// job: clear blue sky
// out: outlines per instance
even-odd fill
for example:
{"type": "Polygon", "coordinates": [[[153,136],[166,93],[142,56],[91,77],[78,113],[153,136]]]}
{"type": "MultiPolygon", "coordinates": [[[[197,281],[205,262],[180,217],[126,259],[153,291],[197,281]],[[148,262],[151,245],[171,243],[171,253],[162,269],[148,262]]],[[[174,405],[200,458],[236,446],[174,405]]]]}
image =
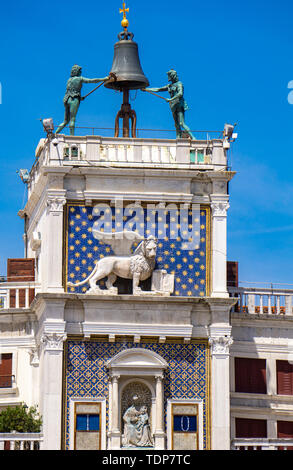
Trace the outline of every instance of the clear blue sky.
{"type": "MultiPolygon", "coordinates": [[[[233,147],[232,166],[237,173],[230,185],[231,201],[228,222],[228,258],[240,262],[240,279],[244,281],[264,281],[293,283],[293,187],[292,183],[293,157],[293,106],[288,103],[288,84],[293,78],[293,0],[253,0],[227,1],[212,0],[201,2],[195,0],[147,2],[128,0],[130,27],[139,45],[140,56],[144,71],[153,87],[166,84],[166,71],[175,67],[185,86],[185,95],[190,107],[185,119],[192,129],[223,129],[225,122],[238,122],[239,139],[233,147]]],[[[119,10],[122,0],[107,2],[73,0],[44,2],[16,0],[2,4],[0,36],[1,44],[0,79],[2,86],[2,102],[0,106],[1,134],[0,160],[1,164],[1,196],[0,273],[6,274],[6,258],[23,256],[23,222],[16,214],[25,204],[25,186],[15,172],[20,168],[30,168],[34,160],[34,149],[43,134],[39,119],[52,116],[56,125],[63,120],[63,97],[71,66],[76,63],[83,66],[83,75],[88,77],[105,76],[111,68],[114,44],[121,29],[119,10]]],[[[79,126],[113,127],[114,119],[121,103],[119,94],[102,88],[81,104],[78,119],[79,126]]],[[[139,91],[134,106],[138,114],[138,127],[171,129],[173,124],[169,109],[164,102],[139,91]]]]}

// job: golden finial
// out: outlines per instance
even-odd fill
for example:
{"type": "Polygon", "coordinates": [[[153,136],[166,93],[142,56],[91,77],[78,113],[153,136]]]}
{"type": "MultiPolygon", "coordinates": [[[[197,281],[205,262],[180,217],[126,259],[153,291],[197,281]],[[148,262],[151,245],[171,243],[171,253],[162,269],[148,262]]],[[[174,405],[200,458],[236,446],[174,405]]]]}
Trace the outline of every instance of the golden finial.
{"type": "Polygon", "coordinates": [[[129,24],[129,22],[127,18],[126,17],[126,12],[129,12],[129,8],[126,8],[126,4],[127,3],[123,2],[123,7],[124,8],[120,9],[120,13],[123,13],[123,20],[121,22],[122,27],[126,30],[128,28],[129,24]]]}

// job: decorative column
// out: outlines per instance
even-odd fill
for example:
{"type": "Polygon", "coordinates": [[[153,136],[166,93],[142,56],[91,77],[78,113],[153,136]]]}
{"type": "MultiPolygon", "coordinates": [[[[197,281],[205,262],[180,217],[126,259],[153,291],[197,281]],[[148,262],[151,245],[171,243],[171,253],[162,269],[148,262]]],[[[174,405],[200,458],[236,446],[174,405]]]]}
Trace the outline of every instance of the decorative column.
{"type": "Polygon", "coordinates": [[[211,418],[212,440],[212,450],[230,450],[230,388],[229,365],[229,349],[233,342],[232,336],[212,336],[209,338],[209,342],[211,349],[211,361],[212,365],[211,376],[211,402],[212,414],[211,418]]]}
{"type": "Polygon", "coordinates": [[[111,375],[111,392],[112,390],[111,397],[112,397],[111,404],[112,415],[111,416],[111,427],[110,436],[111,448],[112,450],[116,449],[120,449],[121,445],[121,433],[119,427],[119,408],[120,410],[119,403],[119,381],[120,375],[111,375]]]}
{"type": "Polygon", "coordinates": [[[61,191],[56,194],[49,193],[47,200],[47,213],[46,236],[46,242],[45,244],[47,252],[46,260],[44,264],[46,284],[46,292],[63,293],[64,291],[62,279],[63,261],[63,208],[66,203],[66,198],[64,197],[65,191],[61,191]]]}
{"type": "Polygon", "coordinates": [[[215,199],[212,194],[212,201],[211,205],[212,213],[212,288],[211,297],[220,297],[224,298],[229,297],[227,290],[227,273],[226,275],[227,267],[227,211],[229,207],[229,204],[227,200],[227,196],[225,196],[220,199],[215,199]]]}
{"type": "Polygon", "coordinates": [[[40,340],[41,351],[40,366],[41,371],[40,378],[40,411],[43,418],[43,433],[44,435],[43,450],[61,450],[62,407],[62,394],[63,372],[63,344],[66,339],[66,333],[62,332],[44,332],[40,340]]]}
{"type": "Polygon", "coordinates": [[[233,342],[231,335],[230,312],[232,307],[238,300],[231,298],[225,299],[208,299],[210,309],[211,321],[209,327],[209,342],[211,350],[211,418],[212,440],[212,450],[230,450],[230,347],[233,342]]]}
{"type": "Polygon", "coordinates": [[[156,383],[156,429],[154,434],[155,448],[157,450],[165,450],[165,441],[166,435],[164,431],[164,402],[163,379],[163,375],[155,375],[156,383]]]}

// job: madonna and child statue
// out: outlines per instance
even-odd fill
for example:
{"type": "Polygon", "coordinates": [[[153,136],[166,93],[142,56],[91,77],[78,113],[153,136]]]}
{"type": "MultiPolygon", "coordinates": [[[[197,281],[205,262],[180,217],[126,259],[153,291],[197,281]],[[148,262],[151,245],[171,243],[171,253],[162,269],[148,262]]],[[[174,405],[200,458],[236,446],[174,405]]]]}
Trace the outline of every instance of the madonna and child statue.
{"type": "Polygon", "coordinates": [[[125,412],[123,416],[124,426],[124,432],[122,438],[122,447],[154,447],[153,439],[151,433],[149,421],[149,417],[146,406],[142,406],[138,411],[133,404],[125,412]]]}

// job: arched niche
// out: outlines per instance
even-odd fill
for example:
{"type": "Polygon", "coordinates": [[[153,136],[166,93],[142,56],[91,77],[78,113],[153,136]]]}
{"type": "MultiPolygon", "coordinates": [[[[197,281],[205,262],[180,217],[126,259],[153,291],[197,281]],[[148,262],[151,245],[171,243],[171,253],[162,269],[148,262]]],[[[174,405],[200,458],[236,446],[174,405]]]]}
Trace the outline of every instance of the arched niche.
{"type": "Polygon", "coordinates": [[[110,379],[109,396],[109,406],[110,418],[109,423],[110,431],[109,435],[110,437],[109,448],[114,449],[120,448],[123,429],[123,416],[127,405],[141,406],[146,404],[150,418],[151,431],[153,436],[155,448],[163,448],[164,435],[163,426],[163,416],[164,412],[163,397],[163,383],[164,371],[168,368],[168,364],[161,356],[154,352],[143,348],[134,348],[124,350],[119,353],[108,361],[106,365],[109,370],[110,379]],[[143,396],[140,396],[136,399],[134,398],[138,393],[145,394],[145,404],[143,396]],[[133,387],[133,395],[130,388],[133,387]],[[127,394],[128,398],[124,399],[127,394]]]}
{"type": "Polygon", "coordinates": [[[160,373],[163,374],[164,370],[169,367],[167,363],[161,356],[154,352],[143,348],[133,348],[131,349],[123,350],[107,362],[107,366],[111,374],[116,374],[120,376],[130,375],[134,375],[142,377],[145,376],[154,376],[160,373]]]}

